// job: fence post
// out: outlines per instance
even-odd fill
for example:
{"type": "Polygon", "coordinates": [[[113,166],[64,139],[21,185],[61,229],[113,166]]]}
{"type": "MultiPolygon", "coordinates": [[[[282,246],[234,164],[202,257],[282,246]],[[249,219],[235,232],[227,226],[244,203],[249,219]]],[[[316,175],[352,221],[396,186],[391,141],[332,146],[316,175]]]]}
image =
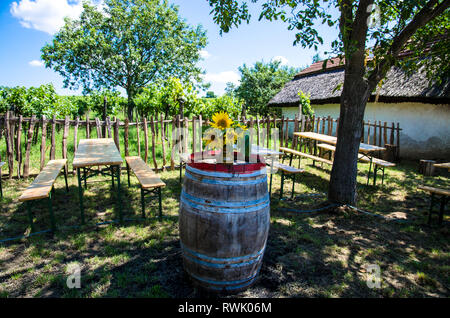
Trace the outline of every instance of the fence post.
{"type": "Polygon", "coordinates": [[[41,172],[45,165],[45,157],[46,145],[47,127],[47,122],[46,117],[44,114],[42,117],[42,123],[41,146],[40,166],[40,170],[41,172]]]}

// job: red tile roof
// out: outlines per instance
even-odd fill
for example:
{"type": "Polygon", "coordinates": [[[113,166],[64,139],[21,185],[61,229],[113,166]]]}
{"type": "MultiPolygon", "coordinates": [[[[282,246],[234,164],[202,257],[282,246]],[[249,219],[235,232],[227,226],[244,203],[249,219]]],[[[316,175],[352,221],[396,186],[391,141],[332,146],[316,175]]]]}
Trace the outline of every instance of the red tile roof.
{"type": "MultiPolygon", "coordinates": [[[[318,73],[324,71],[323,66],[323,62],[325,61],[321,61],[314,63],[309,67],[303,70],[294,77],[297,78],[305,75],[309,75],[314,73],[318,73]]],[[[345,64],[345,59],[342,59],[342,60],[338,57],[331,59],[327,61],[326,71],[328,71],[331,69],[339,68],[344,66],[345,64]]]]}

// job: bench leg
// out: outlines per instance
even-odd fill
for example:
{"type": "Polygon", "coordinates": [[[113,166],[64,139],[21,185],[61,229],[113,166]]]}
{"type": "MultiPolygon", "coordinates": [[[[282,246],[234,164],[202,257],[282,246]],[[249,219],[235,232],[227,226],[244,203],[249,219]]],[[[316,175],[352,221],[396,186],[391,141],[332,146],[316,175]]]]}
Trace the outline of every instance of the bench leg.
{"type": "MultiPolygon", "coordinates": [[[[83,196],[83,190],[82,186],[81,173],[80,168],[77,168],[78,185],[79,199],[80,210],[81,220],[81,224],[84,225],[85,223],[84,215],[83,196]]],[[[85,169],[82,170],[85,172],[85,169]]]]}
{"type": "Polygon", "coordinates": [[[269,193],[269,197],[271,197],[272,185],[273,176],[273,172],[272,165],[271,166],[271,171],[270,178],[269,193]]]}
{"type": "Polygon", "coordinates": [[[55,233],[56,229],[56,224],[53,211],[52,202],[52,194],[49,194],[48,201],[48,207],[50,215],[51,227],[52,234],[53,233],[55,233]]]}
{"type": "Polygon", "coordinates": [[[0,172],[0,198],[3,198],[2,181],[2,177],[0,172]]]}
{"type": "Polygon", "coordinates": [[[145,195],[144,190],[141,186],[141,209],[142,217],[145,218],[145,202],[144,197],[145,195]]]}
{"type": "Polygon", "coordinates": [[[428,225],[432,224],[431,223],[431,218],[434,202],[434,193],[431,193],[430,200],[430,206],[428,220],[428,225]]]}
{"type": "Polygon", "coordinates": [[[292,188],[291,199],[295,198],[294,197],[295,189],[296,175],[294,174],[293,173],[292,178],[293,183],[292,188]]]}
{"type": "Polygon", "coordinates": [[[84,188],[87,189],[87,183],[86,174],[86,170],[87,169],[83,168],[84,183],[84,188]]]}
{"type": "Polygon", "coordinates": [[[162,194],[161,187],[159,187],[158,190],[159,207],[159,218],[161,221],[162,217],[162,194]]]}
{"type": "Polygon", "coordinates": [[[383,167],[382,170],[382,186],[384,183],[385,171],[385,167],[383,167]]]}
{"type": "Polygon", "coordinates": [[[440,207],[439,220],[439,225],[442,225],[443,221],[443,218],[445,206],[448,200],[449,199],[444,196],[442,196],[441,201],[440,207]]]}
{"type": "Polygon", "coordinates": [[[376,184],[377,175],[378,167],[377,165],[374,165],[374,171],[373,182],[373,186],[377,185],[376,184]]]}
{"type": "Polygon", "coordinates": [[[282,171],[281,180],[280,196],[280,200],[282,199],[283,195],[284,179],[285,178],[284,171],[282,171]]]}
{"type": "Polygon", "coordinates": [[[30,226],[31,232],[32,234],[34,231],[33,216],[31,208],[31,203],[32,202],[28,201],[26,203],[27,208],[27,212],[30,226]]]}
{"type": "Polygon", "coordinates": [[[372,160],[370,160],[369,166],[369,170],[367,180],[367,185],[369,185],[371,171],[372,165],[372,160]]]}
{"type": "Polygon", "coordinates": [[[128,163],[126,164],[127,170],[128,185],[129,187],[131,186],[130,179],[130,169],[128,163]]]}
{"type": "Polygon", "coordinates": [[[112,180],[112,186],[113,190],[115,187],[115,183],[114,179],[115,179],[114,175],[114,171],[113,167],[110,167],[111,174],[112,180]]]}
{"type": "Polygon", "coordinates": [[[115,167],[117,180],[117,201],[119,212],[119,217],[120,223],[123,223],[123,216],[121,200],[121,196],[120,181],[120,174],[121,172],[120,165],[119,165],[115,167]]]}
{"type": "Polygon", "coordinates": [[[64,176],[65,180],[66,192],[69,192],[68,182],[67,173],[67,169],[65,165],[64,168],[64,176]]]}

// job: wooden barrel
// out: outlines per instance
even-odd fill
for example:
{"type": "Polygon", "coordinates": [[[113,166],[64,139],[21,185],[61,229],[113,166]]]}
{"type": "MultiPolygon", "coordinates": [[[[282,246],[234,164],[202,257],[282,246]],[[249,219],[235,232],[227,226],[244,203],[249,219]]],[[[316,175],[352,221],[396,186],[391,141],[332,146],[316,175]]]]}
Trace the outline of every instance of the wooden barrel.
{"type": "Polygon", "coordinates": [[[264,163],[252,163],[228,165],[221,164],[187,163],[180,203],[180,235],[183,258],[184,268],[195,284],[211,291],[232,293],[240,291],[250,286],[257,278],[262,262],[267,240],[270,222],[270,200],[267,187],[267,175],[264,163]]]}

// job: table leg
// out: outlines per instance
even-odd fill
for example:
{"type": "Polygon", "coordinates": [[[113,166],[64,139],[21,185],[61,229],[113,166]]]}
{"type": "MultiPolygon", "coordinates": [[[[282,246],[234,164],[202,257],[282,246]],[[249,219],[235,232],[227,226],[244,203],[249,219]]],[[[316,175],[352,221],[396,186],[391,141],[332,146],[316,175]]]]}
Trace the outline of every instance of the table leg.
{"type": "Polygon", "coordinates": [[[371,171],[372,165],[372,159],[370,156],[369,170],[368,174],[367,185],[369,185],[371,171]]]}
{"type": "Polygon", "coordinates": [[[27,207],[27,211],[30,225],[31,233],[35,232],[34,231],[33,219],[33,215],[31,209],[31,202],[29,201],[26,203],[27,207]]]}
{"type": "Polygon", "coordinates": [[[123,217],[121,201],[121,197],[120,180],[120,175],[121,171],[120,166],[119,164],[117,167],[116,165],[117,181],[117,196],[119,212],[119,217],[120,223],[123,223],[123,217]]]}
{"type": "Polygon", "coordinates": [[[112,166],[110,168],[112,180],[112,185],[113,189],[115,188],[114,175],[114,170],[112,166]]]}
{"type": "Polygon", "coordinates": [[[162,217],[162,190],[160,186],[158,189],[159,206],[159,218],[161,221],[162,217]]]}
{"type": "Polygon", "coordinates": [[[69,192],[68,181],[67,174],[67,170],[65,165],[64,168],[64,175],[66,188],[66,192],[69,192]]]}
{"type": "Polygon", "coordinates": [[[51,226],[51,230],[53,234],[55,233],[56,229],[56,224],[53,212],[52,201],[52,195],[50,192],[48,199],[48,207],[50,215],[51,226]]]}
{"type": "MultiPolygon", "coordinates": [[[[81,217],[81,224],[84,225],[85,223],[84,212],[83,199],[83,195],[82,180],[80,168],[77,168],[78,186],[80,211],[81,217]]],[[[84,174],[83,174],[85,178],[85,169],[83,169],[84,174]]]]}

